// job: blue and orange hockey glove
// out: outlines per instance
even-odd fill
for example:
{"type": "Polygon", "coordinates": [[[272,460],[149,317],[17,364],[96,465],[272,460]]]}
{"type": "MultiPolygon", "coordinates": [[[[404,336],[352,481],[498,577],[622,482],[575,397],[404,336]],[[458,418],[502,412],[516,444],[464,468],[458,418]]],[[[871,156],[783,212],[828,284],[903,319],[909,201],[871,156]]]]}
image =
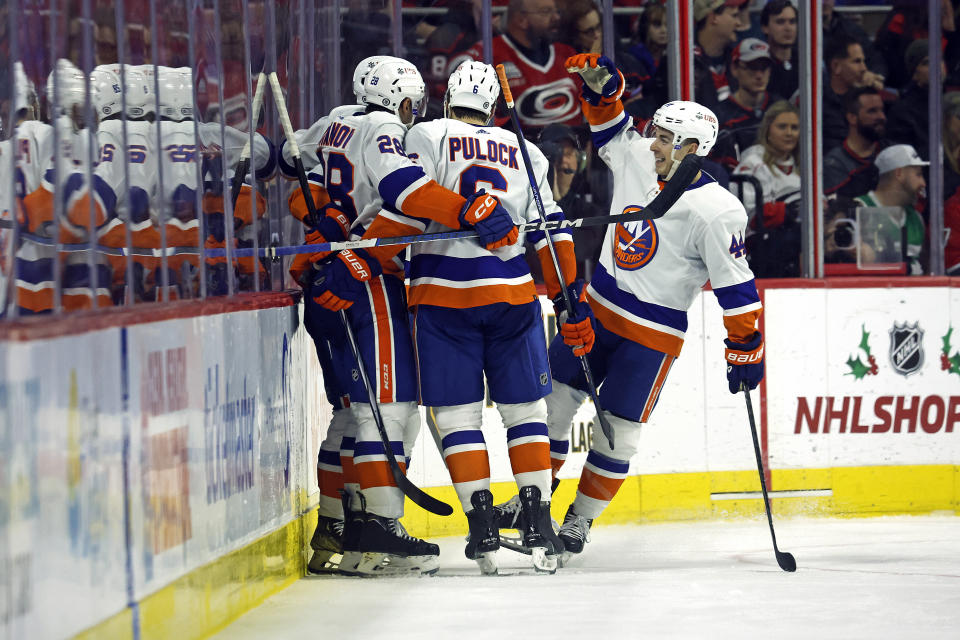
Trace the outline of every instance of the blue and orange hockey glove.
{"type": "Polygon", "coordinates": [[[762,335],[756,330],[750,340],[746,343],[734,342],[728,338],[724,340],[726,345],[725,356],[728,384],[730,392],[734,394],[738,393],[744,384],[750,391],[758,386],[764,375],[764,345],[762,335]]]}
{"type": "Polygon", "coordinates": [[[458,217],[461,228],[474,227],[478,233],[480,244],[490,251],[501,247],[514,244],[519,236],[519,230],[510,215],[495,196],[487,194],[483,189],[467,197],[458,217]]]}
{"type": "Polygon", "coordinates": [[[366,252],[361,249],[341,251],[326,265],[319,269],[313,281],[309,294],[314,302],[333,312],[349,308],[356,301],[366,294],[364,284],[382,273],[381,265],[366,252]]]}
{"type": "Polygon", "coordinates": [[[578,54],[568,58],[564,64],[569,73],[578,73],[584,81],[582,92],[583,99],[593,106],[597,106],[604,102],[610,102],[618,100],[623,92],[624,84],[623,76],[608,57],[597,54],[578,54]]]}
{"type": "Polygon", "coordinates": [[[579,356],[586,355],[591,351],[595,341],[595,334],[593,326],[594,315],[586,299],[585,292],[585,284],[583,280],[578,280],[570,284],[567,288],[573,307],[573,314],[568,316],[562,294],[557,295],[553,300],[559,330],[565,344],[572,347],[574,355],[579,356]]]}

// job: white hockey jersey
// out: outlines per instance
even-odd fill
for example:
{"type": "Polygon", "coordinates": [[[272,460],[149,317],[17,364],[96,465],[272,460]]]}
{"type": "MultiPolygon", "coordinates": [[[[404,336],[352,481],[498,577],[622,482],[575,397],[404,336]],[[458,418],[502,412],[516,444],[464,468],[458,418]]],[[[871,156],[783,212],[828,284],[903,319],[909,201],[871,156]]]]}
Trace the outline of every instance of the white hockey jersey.
{"type": "MultiPolygon", "coordinates": [[[[777,202],[792,203],[800,198],[801,180],[792,157],[784,163],[774,164],[772,168],[763,161],[764,147],[761,145],[753,145],[744,151],[740,161],[734,171],[734,175],[749,175],[757,178],[761,186],[763,198],[763,204],[777,202]]],[[[750,219],[754,216],[756,209],[756,192],[749,186],[744,186],[742,200],[750,219]]]]}
{"type": "MultiPolygon", "coordinates": [[[[467,197],[481,189],[497,196],[516,224],[540,220],[516,134],[494,126],[478,126],[451,119],[439,119],[415,125],[407,134],[404,147],[411,158],[415,156],[427,175],[443,186],[467,197]]],[[[490,252],[474,240],[446,241],[411,244],[409,272],[410,284],[408,295],[410,305],[425,304],[456,308],[465,308],[497,303],[526,304],[536,298],[535,286],[524,256],[524,238],[522,234],[517,243],[490,252]]],[[[553,200],[548,175],[549,163],[540,150],[531,144],[527,144],[545,211],[550,219],[562,219],[562,212],[553,200]]],[[[569,230],[552,233],[555,244],[573,244],[569,230]]],[[[546,246],[545,234],[541,231],[533,233],[527,239],[541,249],[546,246]]],[[[430,221],[424,230],[428,233],[450,230],[441,223],[430,221]]],[[[569,276],[575,276],[575,262],[571,259],[564,267],[574,270],[569,276]]],[[[393,216],[399,222],[404,223],[409,218],[393,216]]],[[[410,229],[397,229],[398,233],[411,233],[410,229]]],[[[394,215],[387,211],[380,215],[390,217],[394,215]]]]}
{"type": "MultiPolygon", "coordinates": [[[[610,225],[606,235],[599,266],[588,288],[587,295],[595,314],[607,329],[656,350],[675,357],[679,355],[687,325],[687,311],[708,279],[724,313],[724,323],[731,338],[743,342],[752,336],[761,306],[751,271],[746,262],[745,234],[747,218],[742,204],[705,172],[664,216],[656,220],[610,225]]],[[[650,139],[643,138],[630,124],[632,118],[621,111],[612,121],[591,127],[594,143],[599,149],[599,155],[614,173],[614,187],[610,211],[612,215],[640,210],[659,192],[650,139]]]]}
{"type": "MultiPolygon", "coordinates": [[[[362,115],[365,109],[363,105],[349,104],[336,107],[327,115],[320,118],[307,129],[297,130],[294,135],[305,171],[309,172],[318,166],[319,160],[320,140],[329,123],[344,116],[355,115],[362,115]]],[[[278,151],[278,164],[281,174],[290,180],[294,180],[298,178],[293,162],[289,143],[285,138],[280,144],[278,151]]]]}

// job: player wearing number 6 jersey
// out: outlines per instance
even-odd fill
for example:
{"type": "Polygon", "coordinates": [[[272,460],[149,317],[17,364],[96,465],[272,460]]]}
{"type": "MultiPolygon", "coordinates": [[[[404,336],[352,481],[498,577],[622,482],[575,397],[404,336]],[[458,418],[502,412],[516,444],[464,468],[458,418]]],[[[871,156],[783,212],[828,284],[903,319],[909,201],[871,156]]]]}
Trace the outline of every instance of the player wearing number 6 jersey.
{"type": "MultiPolygon", "coordinates": [[[[370,575],[436,571],[438,547],[407,536],[398,522],[403,513],[403,495],[395,484],[385,456],[393,455],[402,468],[419,429],[416,378],[401,261],[395,259],[397,248],[342,251],[312,277],[310,300],[331,310],[346,309],[379,405],[392,450],[384,451],[362,381],[356,372],[350,392],[353,412],[358,424],[354,450],[354,466],[363,498],[354,501],[345,517],[344,554],[340,570],[370,575]],[[366,515],[356,513],[365,505],[366,515]]],[[[366,103],[365,115],[342,117],[330,122],[319,142],[322,182],[331,203],[353,220],[352,235],[362,235],[382,211],[408,214],[426,223],[433,220],[452,228],[476,227],[482,244],[492,247],[511,245],[519,235],[515,224],[496,198],[466,198],[437,184],[405,153],[404,138],[415,117],[424,111],[424,83],[414,65],[391,58],[371,70],[364,87],[366,103]]]]}
{"type": "MultiPolygon", "coordinates": [[[[421,403],[432,407],[441,439],[442,453],[471,528],[465,555],[479,562],[484,573],[496,572],[494,553],[499,546],[486,445],[481,428],[485,376],[505,426],[511,464],[529,526],[524,532],[527,546],[538,549],[533,561],[538,569],[553,571],[562,548],[549,523],[550,461],[544,397],[550,392],[550,376],[540,306],[521,244],[490,250],[473,242],[445,241],[410,245],[409,303],[414,312],[414,332],[421,403]]],[[[445,118],[415,125],[406,136],[405,148],[411,156],[415,154],[427,175],[464,196],[483,198],[483,190],[498,197],[518,224],[540,219],[515,133],[489,125],[501,88],[492,66],[468,60],[450,75],[444,106],[445,118]]],[[[530,233],[525,239],[538,248],[551,297],[575,280],[576,270],[572,238],[568,230],[552,234],[567,282],[560,283],[550,260],[544,232],[530,233]]],[[[413,219],[386,211],[370,227],[386,235],[403,235],[446,230],[449,225],[434,221],[413,219]]],[[[536,147],[529,146],[534,171],[549,219],[563,219],[562,212],[552,199],[548,176],[548,161],[536,147]]]]}
{"type": "MultiPolygon", "coordinates": [[[[616,432],[614,449],[604,437],[594,437],[575,497],[559,533],[569,553],[582,551],[591,524],[611,501],[628,473],[631,458],[637,449],[641,424],[649,419],[674,360],[679,356],[687,323],[686,312],[708,279],[722,309],[727,335],[727,375],[730,391],[738,392],[743,384],[753,389],[763,376],[763,341],[755,326],[762,308],[752,274],[745,259],[744,236],[747,218],[742,204],[705,172],[700,174],[663,218],[609,226],[600,261],[586,294],[596,319],[596,342],[588,357],[596,379],[603,380],[598,398],[616,432]]],[[[614,174],[611,214],[641,210],[659,191],[658,180],[669,179],[686,154],[707,155],[717,138],[717,120],[710,110],[694,102],[665,103],[654,115],[649,138],[635,130],[619,99],[623,89],[623,77],[607,58],[584,54],[567,59],[567,71],[579,73],[585,81],[581,103],[600,156],[614,174]]],[[[555,343],[550,350],[554,390],[549,398],[551,446],[557,470],[566,456],[571,418],[586,396],[582,372],[567,348],[555,343]]]]}

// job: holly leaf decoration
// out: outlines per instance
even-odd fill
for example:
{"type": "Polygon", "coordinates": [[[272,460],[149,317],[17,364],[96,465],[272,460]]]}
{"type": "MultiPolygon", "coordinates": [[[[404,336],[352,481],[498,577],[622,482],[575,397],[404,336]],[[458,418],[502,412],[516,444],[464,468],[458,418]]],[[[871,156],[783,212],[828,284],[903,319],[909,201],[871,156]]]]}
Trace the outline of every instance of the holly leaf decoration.
{"type": "Polygon", "coordinates": [[[942,350],[944,354],[948,355],[951,347],[951,340],[950,340],[952,333],[952,325],[948,330],[946,334],[942,338],[942,350]]]}
{"type": "Polygon", "coordinates": [[[948,371],[950,373],[954,373],[960,376],[960,352],[948,358],[951,365],[948,371]]]}
{"type": "Polygon", "coordinates": [[[857,381],[865,377],[870,372],[870,366],[863,363],[859,357],[855,359],[851,357],[846,362],[847,366],[852,370],[845,375],[853,375],[857,381]]]}
{"type": "Polygon", "coordinates": [[[868,340],[870,334],[865,329],[865,325],[862,325],[862,337],[858,348],[862,349],[867,356],[871,356],[868,340]]]}

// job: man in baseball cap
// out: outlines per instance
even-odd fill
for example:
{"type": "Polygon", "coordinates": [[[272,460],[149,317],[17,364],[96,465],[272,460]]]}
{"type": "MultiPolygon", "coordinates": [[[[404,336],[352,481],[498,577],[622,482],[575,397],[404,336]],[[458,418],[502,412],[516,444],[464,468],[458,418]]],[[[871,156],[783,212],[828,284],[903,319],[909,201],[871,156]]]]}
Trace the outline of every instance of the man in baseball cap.
{"type": "Polygon", "coordinates": [[[742,152],[748,147],[756,143],[757,132],[764,113],[771,104],[778,99],[767,92],[773,63],[768,43],[755,38],[746,38],[732,50],[730,72],[737,81],[738,88],[728,99],[721,102],[715,111],[720,124],[720,135],[710,156],[731,171],[738,163],[742,152]]]}
{"type": "Polygon", "coordinates": [[[745,5],[747,0],[694,0],[694,13],[696,40],[694,69],[695,77],[695,94],[699,103],[713,110],[718,104],[729,96],[730,90],[726,75],[726,66],[730,49],[737,39],[737,30],[741,28],[740,9],[745,5]]]}
{"type": "Polygon", "coordinates": [[[891,251],[906,263],[909,275],[922,275],[924,270],[920,255],[925,243],[926,230],[922,216],[914,208],[918,198],[924,194],[926,184],[922,168],[928,165],[911,145],[899,144],[885,148],[876,156],[875,164],[880,175],[877,189],[855,199],[862,207],[891,207],[895,209],[877,213],[876,224],[869,224],[870,211],[861,210],[861,238],[866,241],[874,239],[878,255],[891,251]],[[876,233],[869,233],[868,228],[874,228],[876,233]]]}

